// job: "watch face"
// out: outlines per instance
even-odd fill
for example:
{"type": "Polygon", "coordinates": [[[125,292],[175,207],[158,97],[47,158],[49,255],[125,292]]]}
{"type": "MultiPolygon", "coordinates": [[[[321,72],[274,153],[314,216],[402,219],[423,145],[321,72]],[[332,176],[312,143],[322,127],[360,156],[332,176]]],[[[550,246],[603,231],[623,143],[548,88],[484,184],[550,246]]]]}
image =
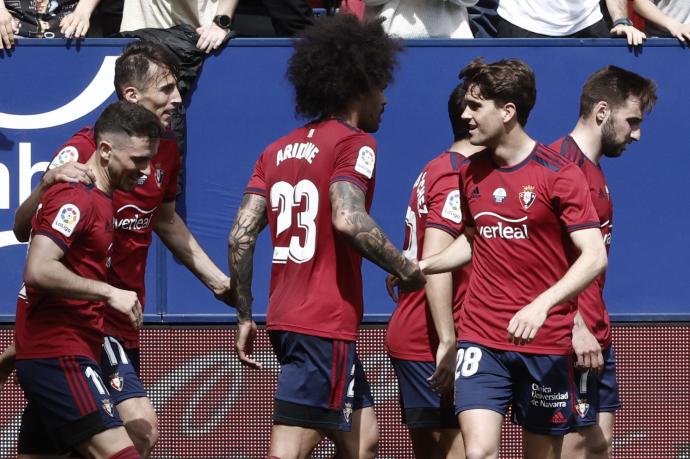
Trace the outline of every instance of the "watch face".
{"type": "Polygon", "coordinates": [[[214,18],[214,22],[221,27],[226,29],[230,27],[231,23],[231,19],[229,16],[225,15],[219,15],[214,18]]]}

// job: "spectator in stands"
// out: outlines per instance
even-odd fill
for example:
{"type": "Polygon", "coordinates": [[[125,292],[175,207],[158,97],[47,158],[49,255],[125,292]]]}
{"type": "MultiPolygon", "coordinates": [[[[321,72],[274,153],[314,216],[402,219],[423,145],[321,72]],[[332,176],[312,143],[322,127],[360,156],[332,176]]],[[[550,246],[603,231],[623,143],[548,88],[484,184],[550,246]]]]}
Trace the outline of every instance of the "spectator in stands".
{"type": "Polygon", "coordinates": [[[91,14],[100,0],[66,0],[60,1],[38,0],[16,0],[5,4],[5,0],[0,0],[0,39],[2,47],[9,49],[13,46],[15,35],[24,37],[37,38],[84,38],[89,30],[91,14]]]}
{"type": "Polygon", "coordinates": [[[363,0],[342,0],[340,4],[339,13],[345,13],[355,15],[358,19],[363,20],[365,13],[366,5],[363,0]]]}
{"type": "MultiPolygon", "coordinates": [[[[238,36],[249,37],[292,37],[307,27],[313,24],[313,11],[309,0],[240,0],[233,18],[233,29],[238,36]]],[[[334,2],[322,2],[326,4],[334,2]]]]}
{"type": "Polygon", "coordinates": [[[378,16],[384,18],[383,26],[388,34],[408,39],[433,38],[473,38],[469,23],[467,7],[475,5],[478,0],[364,0],[367,6],[365,13],[365,17],[374,17],[378,16]]]}
{"type": "Polygon", "coordinates": [[[646,23],[646,31],[648,36],[669,37],[675,37],[683,42],[690,39],[690,3],[686,0],[633,0],[634,9],[638,15],[645,19],[646,23]]]}
{"type": "Polygon", "coordinates": [[[565,0],[537,0],[528,2],[521,0],[500,0],[497,11],[499,16],[497,37],[502,38],[605,38],[613,36],[626,36],[629,45],[636,46],[641,45],[646,36],[643,32],[636,29],[628,17],[626,0],[605,0],[606,7],[611,16],[613,27],[610,31],[603,17],[599,0],[583,0],[579,1],[565,0]]]}

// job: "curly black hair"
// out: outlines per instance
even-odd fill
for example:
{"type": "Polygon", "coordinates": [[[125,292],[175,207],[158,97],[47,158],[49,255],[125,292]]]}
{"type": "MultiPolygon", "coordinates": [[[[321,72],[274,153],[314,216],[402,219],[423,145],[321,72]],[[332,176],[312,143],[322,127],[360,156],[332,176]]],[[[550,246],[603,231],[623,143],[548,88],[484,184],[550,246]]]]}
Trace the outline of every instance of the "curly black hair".
{"type": "Polygon", "coordinates": [[[393,80],[393,71],[398,66],[397,55],[403,48],[402,42],[388,36],[382,28],[380,20],[360,22],[354,15],[342,14],[317,20],[314,25],[305,30],[294,44],[294,52],[288,63],[287,77],[295,89],[297,115],[309,119],[328,117],[345,111],[356,98],[377,89],[384,89],[393,80]]]}

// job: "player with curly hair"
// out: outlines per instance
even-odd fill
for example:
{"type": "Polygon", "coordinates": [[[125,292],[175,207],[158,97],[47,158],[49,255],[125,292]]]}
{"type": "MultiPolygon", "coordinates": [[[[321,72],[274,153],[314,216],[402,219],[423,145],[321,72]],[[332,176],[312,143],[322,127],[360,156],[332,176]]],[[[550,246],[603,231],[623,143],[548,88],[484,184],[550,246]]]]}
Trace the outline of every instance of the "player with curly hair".
{"type": "Polygon", "coordinates": [[[295,89],[297,114],[311,121],[269,145],[257,161],[229,237],[229,261],[234,277],[233,286],[239,323],[236,347],[241,362],[256,369],[261,365],[249,357],[256,331],[251,312],[252,301],[251,286],[254,249],[259,232],[269,225],[274,249],[267,324],[269,336],[281,367],[276,393],[271,443],[269,457],[285,459],[306,457],[324,436],[334,441],[339,457],[367,458],[375,456],[379,437],[370,389],[354,347],[363,312],[361,265],[362,255],[399,278],[403,287],[419,289],[425,281],[415,261],[409,260],[398,251],[368,213],[373,199],[377,145],[370,133],[377,132],[386,100],[383,93],[393,75],[401,45],[386,35],[379,22],[360,23],[353,17],[345,15],[321,19],[295,43],[295,50],[286,72],[295,89]]]}

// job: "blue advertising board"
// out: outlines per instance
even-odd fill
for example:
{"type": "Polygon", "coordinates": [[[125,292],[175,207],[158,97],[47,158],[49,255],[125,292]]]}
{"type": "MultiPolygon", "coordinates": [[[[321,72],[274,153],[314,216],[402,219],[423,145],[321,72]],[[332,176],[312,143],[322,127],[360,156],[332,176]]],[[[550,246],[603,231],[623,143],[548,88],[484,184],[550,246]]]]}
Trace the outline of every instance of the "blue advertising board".
{"type": "MultiPolygon", "coordinates": [[[[510,57],[522,58],[536,70],[538,90],[537,102],[526,127],[529,134],[547,144],[569,132],[577,120],[579,93],[587,75],[608,64],[616,64],[656,80],[660,101],[643,123],[641,140],[629,147],[623,157],[603,162],[615,204],[615,226],[605,295],[614,318],[688,319],[690,315],[690,269],[685,265],[690,256],[690,247],[685,241],[685,229],[690,227],[690,199],[685,187],[690,175],[690,124],[682,110],[687,76],[690,72],[690,52],[672,40],[649,40],[641,51],[630,50],[622,40],[430,40],[409,42],[393,84],[387,90],[388,105],[378,134],[377,188],[372,214],[398,247],[402,244],[404,215],[412,184],[424,164],[452,143],[446,108],[448,94],[458,81],[457,72],[472,59],[482,55],[489,61],[510,57]]],[[[206,61],[188,109],[188,148],[185,163],[185,190],[178,203],[199,242],[223,269],[227,269],[227,236],[254,162],[268,143],[304,122],[295,118],[291,89],[284,76],[292,44],[282,40],[233,40],[228,47],[206,61]]],[[[62,41],[22,40],[13,54],[0,56],[0,272],[0,318],[12,321],[16,291],[20,283],[25,246],[16,244],[10,232],[15,208],[37,182],[41,171],[61,143],[83,126],[92,123],[107,101],[115,99],[112,87],[112,60],[126,41],[94,40],[68,49],[62,41]]],[[[147,275],[148,299],[148,318],[169,322],[228,321],[234,314],[228,307],[214,300],[208,291],[156,241],[150,255],[147,275]]],[[[382,270],[365,261],[365,320],[386,321],[394,307],[384,291],[382,270]]],[[[267,229],[260,239],[255,256],[254,284],[255,312],[259,320],[265,315],[271,258],[270,238],[267,229]]]]}

